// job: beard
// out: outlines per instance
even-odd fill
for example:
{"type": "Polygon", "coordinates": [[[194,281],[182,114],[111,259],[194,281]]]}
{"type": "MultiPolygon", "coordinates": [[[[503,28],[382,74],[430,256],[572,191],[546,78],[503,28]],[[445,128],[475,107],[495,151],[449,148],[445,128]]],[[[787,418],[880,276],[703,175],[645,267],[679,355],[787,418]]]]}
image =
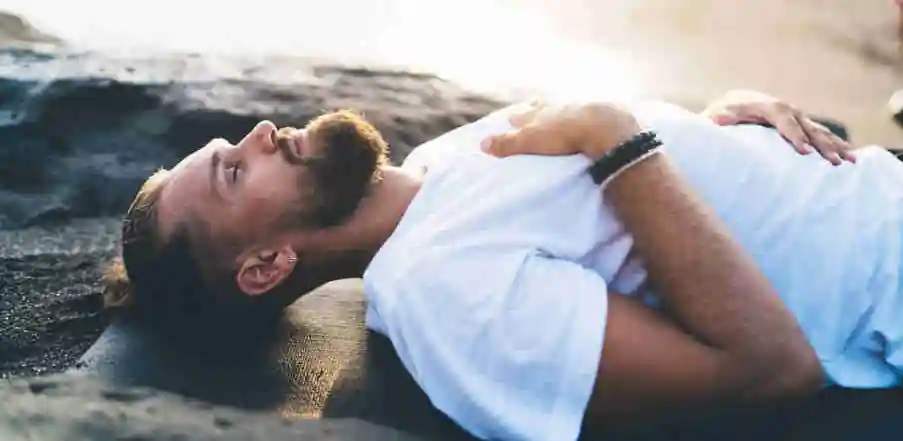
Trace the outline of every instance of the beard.
{"type": "MultiPolygon", "coordinates": [[[[377,129],[357,113],[345,110],[325,114],[314,119],[305,128],[316,156],[304,160],[300,165],[306,168],[306,173],[300,173],[298,184],[306,198],[297,205],[303,208],[300,218],[309,227],[324,228],[339,225],[350,217],[367,195],[372,185],[380,179],[380,168],[388,162],[388,146],[377,129]]],[[[282,129],[277,136],[282,137],[294,129],[282,129]]],[[[277,142],[281,149],[286,142],[277,142]]],[[[300,219],[295,212],[295,222],[300,219]]]]}

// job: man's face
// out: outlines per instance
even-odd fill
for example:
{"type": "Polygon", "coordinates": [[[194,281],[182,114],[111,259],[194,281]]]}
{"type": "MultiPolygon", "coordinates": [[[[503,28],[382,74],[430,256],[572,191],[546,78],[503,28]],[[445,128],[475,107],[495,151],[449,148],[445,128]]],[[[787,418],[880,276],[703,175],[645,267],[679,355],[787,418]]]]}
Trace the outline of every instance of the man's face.
{"type": "Polygon", "coordinates": [[[355,207],[378,166],[378,156],[368,154],[360,130],[362,120],[343,114],[325,116],[318,119],[328,123],[302,130],[287,128],[279,130],[269,121],[260,122],[235,146],[222,139],[214,140],[184,159],[175,167],[158,203],[158,220],[162,236],[167,237],[179,226],[186,225],[193,242],[212,249],[195,250],[198,257],[206,256],[237,269],[239,288],[249,295],[262,294],[281,282],[291,271],[288,262],[294,262],[295,251],[285,238],[289,233],[329,226],[339,220],[327,214],[348,211],[342,207],[355,207]],[[201,233],[208,239],[208,244],[197,239],[201,233]]]}
{"type": "Polygon", "coordinates": [[[238,143],[234,145],[223,139],[214,140],[181,161],[172,171],[172,176],[161,197],[158,214],[161,230],[166,237],[178,223],[187,223],[190,229],[203,228],[206,235],[216,242],[227,240],[242,244],[265,240],[291,211],[304,212],[305,196],[313,191],[313,178],[302,165],[303,158],[313,155],[306,131],[291,130],[287,142],[277,142],[277,129],[271,122],[265,121],[260,123],[238,143]]]}

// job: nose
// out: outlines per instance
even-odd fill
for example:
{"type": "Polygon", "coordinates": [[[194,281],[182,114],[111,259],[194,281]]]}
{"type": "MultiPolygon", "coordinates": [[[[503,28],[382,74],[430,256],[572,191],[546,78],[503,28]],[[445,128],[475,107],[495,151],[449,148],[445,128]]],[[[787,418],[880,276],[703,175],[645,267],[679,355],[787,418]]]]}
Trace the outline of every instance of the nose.
{"type": "Polygon", "coordinates": [[[274,135],[277,129],[275,125],[271,121],[265,120],[260,122],[238,143],[237,147],[242,150],[247,150],[262,151],[266,153],[271,153],[275,152],[275,147],[272,141],[274,135]]]}

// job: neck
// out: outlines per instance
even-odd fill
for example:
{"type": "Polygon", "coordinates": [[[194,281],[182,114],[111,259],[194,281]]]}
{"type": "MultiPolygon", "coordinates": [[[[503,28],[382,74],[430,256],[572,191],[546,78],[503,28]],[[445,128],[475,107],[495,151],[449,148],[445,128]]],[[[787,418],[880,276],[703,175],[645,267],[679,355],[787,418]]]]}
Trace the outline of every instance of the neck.
{"type": "Polygon", "coordinates": [[[381,169],[382,177],[378,182],[374,183],[367,197],[362,200],[354,214],[342,225],[317,232],[305,248],[315,250],[312,262],[323,279],[323,283],[335,280],[361,277],[372,259],[395,230],[422,183],[422,176],[391,166],[386,166],[381,169]]]}

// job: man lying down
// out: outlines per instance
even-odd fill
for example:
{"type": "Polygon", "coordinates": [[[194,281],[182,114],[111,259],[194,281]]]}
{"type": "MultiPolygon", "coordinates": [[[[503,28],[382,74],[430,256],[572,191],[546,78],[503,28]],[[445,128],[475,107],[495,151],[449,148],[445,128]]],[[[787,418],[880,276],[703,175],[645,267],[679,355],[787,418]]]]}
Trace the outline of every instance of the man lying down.
{"type": "Polygon", "coordinates": [[[777,403],[814,393],[822,387],[881,388],[898,386],[903,366],[903,297],[900,284],[903,218],[903,164],[885,150],[868,146],[851,155],[844,142],[791,107],[762,94],[729,94],[701,116],[662,102],[642,102],[623,107],[601,102],[560,106],[525,104],[504,109],[420,146],[400,167],[389,165],[382,136],[358,115],[344,111],[322,115],[300,130],[261,122],[236,145],[218,138],[145,183],[128,212],[123,229],[123,267],[108,274],[107,304],[168,317],[206,311],[238,311],[247,315],[285,306],[312,289],[334,279],[363,277],[368,304],[366,325],[390,338],[401,360],[437,408],[479,438],[511,440],[575,440],[582,427],[604,427],[726,407],[777,403]]]}

